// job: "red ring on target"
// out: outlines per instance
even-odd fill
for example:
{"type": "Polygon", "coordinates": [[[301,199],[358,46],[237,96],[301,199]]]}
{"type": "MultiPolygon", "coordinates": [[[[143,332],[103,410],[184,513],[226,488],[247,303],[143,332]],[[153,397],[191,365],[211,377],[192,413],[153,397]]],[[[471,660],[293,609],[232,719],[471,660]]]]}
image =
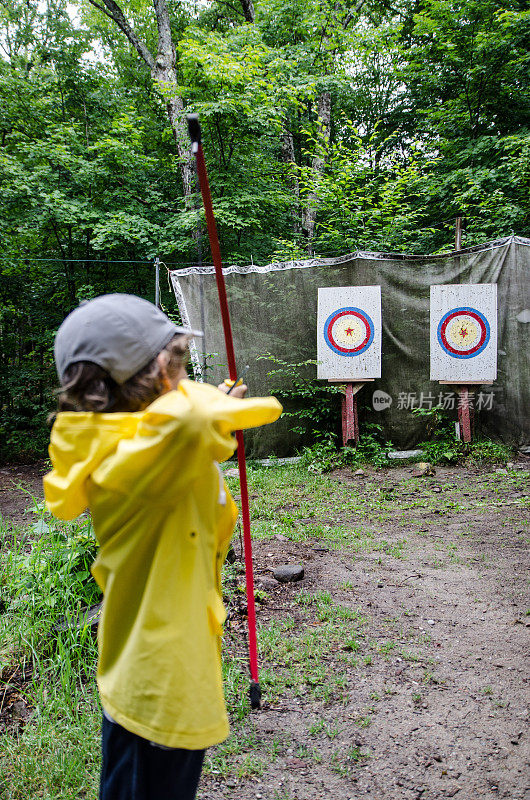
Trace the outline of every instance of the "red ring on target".
{"type": "Polygon", "coordinates": [[[355,307],[340,308],[329,316],[324,326],[324,336],[327,344],[333,351],[341,355],[352,356],[358,355],[366,350],[372,342],[374,337],[374,326],[372,321],[368,314],[360,309],[355,307]],[[361,343],[352,348],[346,348],[336,342],[333,336],[332,331],[334,325],[342,316],[354,316],[358,318],[365,327],[365,336],[361,343]]]}
{"type": "Polygon", "coordinates": [[[468,358],[478,354],[485,348],[489,340],[490,331],[488,322],[484,315],[476,310],[468,307],[454,309],[446,314],[440,322],[438,330],[438,339],[442,347],[448,354],[458,358],[468,358]],[[459,350],[453,347],[449,342],[447,338],[446,331],[448,325],[455,317],[464,315],[473,318],[478,324],[480,332],[479,341],[471,348],[464,350],[459,350]]]}

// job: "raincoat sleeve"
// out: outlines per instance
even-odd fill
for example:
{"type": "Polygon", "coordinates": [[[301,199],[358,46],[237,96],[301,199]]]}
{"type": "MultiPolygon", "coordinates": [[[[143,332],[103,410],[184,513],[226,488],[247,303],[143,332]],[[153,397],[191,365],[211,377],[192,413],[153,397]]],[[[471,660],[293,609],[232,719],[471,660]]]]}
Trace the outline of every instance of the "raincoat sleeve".
{"type": "Polygon", "coordinates": [[[207,446],[213,459],[220,462],[225,460],[233,454],[236,448],[236,441],[232,434],[237,430],[242,430],[268,424],[277,420],[282,412],[282,405],[273,397],[246,398],[242,399],[230,396],[212,386],[184,381],[181,385],[181,390],[185,393],[189,393],[190,400],[196,404],[204,405],[204,413],[206,426],[204,433],[207,438],[207,446]]]}
{"type": "Polygon", "coordinates": [[[274,398],[256,398],[245,400],[229,397],[214,387],[204,384],[197,384],[187,380],[180,383],[178,389],[161,396],[144,411],[134,438],[121,441],[114,456],[106,460],[92,476],[93,481],[102,487],[149,500],[156,497],[159,502],[173,502],[176,493],[185,491],[191,482],[198,478],[212,461],[222,461],[230,457],[237,446],[232,433],[238,429],[254,427],[274,421],[281,415],[282,407],[274,398]]]}

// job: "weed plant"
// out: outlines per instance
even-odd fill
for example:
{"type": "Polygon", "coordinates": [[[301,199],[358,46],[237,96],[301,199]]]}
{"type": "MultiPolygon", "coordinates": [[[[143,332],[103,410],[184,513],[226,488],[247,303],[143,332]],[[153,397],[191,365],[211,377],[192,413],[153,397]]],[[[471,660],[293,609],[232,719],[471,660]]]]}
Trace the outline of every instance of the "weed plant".
{"type": "Polygon", "coordinates": [[[339,404],[333,401],[333,395],[341,395],[341,389],[337,385],[324,383],[313,378],[316,361],[312,360],[291,364],[269,354],[259,357],[269,361],[275,366],[267,373],[272,383],[271,393],[288,404],[282,415],[292,419],[291,431],[303,437],[319,438],[336,429],[339,423],[339,404]]]}
{"type": "Polygon", "coordinates": [[[2,527],[2,571],[1,588],[4,611],[3,622],[9,622],[13,648],[35,662],[43,655],[53,658],[53,653],[68,649],[66,663],[86,666],[89,675],[94,671],[90,665],[95,653],[87,627],[83,622],[85,609],[101,600],[101,593],[90,572],[90,566],[96,555],[97,547],[90,519],[85,514],[70,524],[58,522],[39,504],[35,503],[33,510],[38,518],[22,536],[16,528],[2,527]]]}
{"type": "Polygon", "coordinates": [[[37,520],[24,532],[0,521],[0,554],[2,613],[0,617],[0,674],[6,682],[14,667],[20,666],[30,678],[20,691],[26,725],[16,726],[4,735],[0,752],[0,795],[3,800],[25,800],[30,797],[66,800],[96,796],[99,755],[99,731],[101,715],[95,684],[97,649],[93,631],[84,621],[84,609],[98,601],[100,593],[89,571],[96,548],[90,521],[85,515],[69,525],[53,521],[40,505],[34,503],[37,520]]]}
{"type": "Polygon", "coordinates": [[[374,423],[368,423],[363,426],[363,430],[358,446],[351,446],[339,447],[336,434],[330,433],[320,436],[313,446],[304,448],[302,452],[302,463],[311,473],[320,474],[346,466],[352,467],[364,464],[370,464],[377,468],[388,465],[388,450],[392,447],[391,443],[384,440],[382,427],[374,423]]]}
{"type": "Polygon", "coordinates": [[[442,408],[437,406],[432,409],[413,409],[411,413],[425,421],[425,431],[428,437],[417,446],[423,451],[422,459],[434,464],[453,464],[467,462],[473,463],[494,462],[505,462],[512,456],[510,448],[503,444],[487,439],[479,439],[467,444],[456,438],[454,421],[450,419],[447,414],[442,408]]]}

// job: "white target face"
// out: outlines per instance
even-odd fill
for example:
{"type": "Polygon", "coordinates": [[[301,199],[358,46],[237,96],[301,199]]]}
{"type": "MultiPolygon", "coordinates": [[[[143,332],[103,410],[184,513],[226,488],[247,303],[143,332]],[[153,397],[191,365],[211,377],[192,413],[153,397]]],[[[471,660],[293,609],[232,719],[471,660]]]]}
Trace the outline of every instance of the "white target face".
{"type": "Polygon", "coordinates": [[[457,285],[443,285],[431,287],[431,379],[451,381],[466,380],[474,382],[496,379],[496,286],[489,284],[470,285],[459,284],[457,285]]]}
{"type": "Polygon", "coordinates": [[[318,332],[317,337],[318,377],[331,380],[354,380],[373,379],[380,376],[381,342],[381,302],[379,285],[368,287],[339,287],[318,288],[318,332]]]}

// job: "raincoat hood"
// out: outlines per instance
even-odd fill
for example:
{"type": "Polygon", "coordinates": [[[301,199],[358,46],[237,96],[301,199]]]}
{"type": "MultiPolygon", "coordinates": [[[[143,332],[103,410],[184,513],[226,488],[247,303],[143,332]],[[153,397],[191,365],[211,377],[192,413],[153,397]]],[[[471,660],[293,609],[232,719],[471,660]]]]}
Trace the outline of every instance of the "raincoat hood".
{"type": "Polygon", "coordinates": [[[62,412],[57,415],[52,431],[49,451],[54,470],[43,478],[47,507],[58,519],[69,520],[79,516],[89,505],[87,493],[87,480],[106,458],[117,450],[120,441],[133,438],[137,430],[141,417],[141,412],[131,413],[62,412]]]}

